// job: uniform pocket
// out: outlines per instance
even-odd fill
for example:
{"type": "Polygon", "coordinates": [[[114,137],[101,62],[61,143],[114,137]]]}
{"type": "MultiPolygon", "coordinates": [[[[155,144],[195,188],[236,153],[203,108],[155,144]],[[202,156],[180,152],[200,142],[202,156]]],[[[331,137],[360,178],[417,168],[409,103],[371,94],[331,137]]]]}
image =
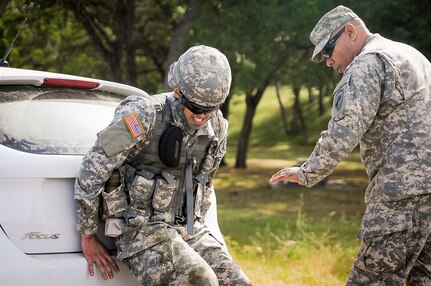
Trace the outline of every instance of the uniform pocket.
{"type": "Polygon", "coordinates": [[[405,266],[407,255],[407,249],[406,242],[409,229],[413,227],[413,212],[408,199],[405,200],[392,202],[369,203],[364,215],[359,236],[362,240],[361,252],[359,255],[359,267],[379,273],[385,272],[390,273],[397,271],[405,266]]]}
{"type": "Polygon", "coordinates": [[[124,185],[122,184],[112,191],[108,193],[106,192],[102,192],[103,203],[103,210],[102,219],[110,218],[121,218],[124,212],[128,205],[127,202],[126,195],[124,191],[124,185]]]}
{"type": "Polygon", "coordinates": [[[162,211],[166,210],[170,205],[176,189],[177,181],[178,181],[176,177],[169,173],[164,171],[161,176],[157,178],[153,197],[152,201],[152,205],[155,210],[162,211]]]}
{"type": "Polygon", "coordinates": [[[399,270],[405,265],[407,256],[406,237],[408,231],[404,231],[400,232],[396,232],[377,237],[366,238],[364,242],[367,246],[363,254],[363,265],[369,270],[380,273],[386,272],[387,273],[393,273],[399,270]]]}
{"type": "Polygon", "coordinates": [[[194,211],[196,216],[200,221],[205,217],[207,212],[211,205],[210,196],[212,189],[198,182],[197,186],[195,200],[195,204],[194,211]]]}
{"type": "Polygon", "coordinates": [[[409,206],[408,200],[405,201],[393,202],[369,203],[362,219],[361,228],[359,232],[358,237],[363,239],[372,237],[376,237],[403,231],[413,227],[413,211],[409,206]]]}
{"type": "Polygon", "coordinates": [[[149,207],[151,203],[151,198],[155,189],[156,181],[154,177],[154,173],[146,170],[142,170],[136,175],[130,187],[130,200],[133,206],[139,209],[145,209],[149,207]]]}

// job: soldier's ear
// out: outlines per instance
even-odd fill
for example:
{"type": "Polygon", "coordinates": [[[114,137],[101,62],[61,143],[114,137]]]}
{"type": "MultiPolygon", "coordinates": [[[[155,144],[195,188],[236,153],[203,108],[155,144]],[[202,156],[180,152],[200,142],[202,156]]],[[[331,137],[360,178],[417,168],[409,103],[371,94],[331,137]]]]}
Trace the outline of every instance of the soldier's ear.
{"type": "Polygon", "coordinates": [[[179,88],[174,88],[173,92],[176,98],[179,98],[180,91],[179,88]]]}
{"type": "Polygon", "coordinates": [[[355,40],[357,36],[357,31],[355,27],[355,26],[350,23],[347,23],[345,29],[348,36],[351,40],[355,40]]]}

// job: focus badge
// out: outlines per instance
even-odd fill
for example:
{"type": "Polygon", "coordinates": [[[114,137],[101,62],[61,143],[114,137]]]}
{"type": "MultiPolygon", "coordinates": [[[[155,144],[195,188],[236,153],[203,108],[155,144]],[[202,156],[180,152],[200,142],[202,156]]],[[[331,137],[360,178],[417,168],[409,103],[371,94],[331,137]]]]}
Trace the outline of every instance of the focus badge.
{"type": "Polygon", "coordinates": [[[124,120],[133,138],[135,138],[143,134],[144,133],[144,129],[138,117],[135,113],[132,114],[124,118],[124,120]]]}

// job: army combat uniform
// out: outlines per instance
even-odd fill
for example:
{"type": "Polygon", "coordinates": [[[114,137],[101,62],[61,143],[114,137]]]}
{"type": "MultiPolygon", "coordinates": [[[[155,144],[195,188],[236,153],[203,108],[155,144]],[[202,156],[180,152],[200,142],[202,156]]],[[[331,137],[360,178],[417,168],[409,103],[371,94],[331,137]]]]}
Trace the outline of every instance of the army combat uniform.
{"type": "Polygon", "coordinates": [[[115,117],[110,126],[98,134],[98,141],[85,157],[76,184],[76,198],[78,215],[78,231],[87,234],[95,234],[98,226],[98,211],[102,195],[103,199],[105,218],[125,218],[126,224],[123,228],[123,233],[115,239],[119,260],[128,260],[134,275],[145,285],[167,285],[171,283],[177,285],[217,285],[217,276],[221,285],[246,285],[242,272],[219,242],[215,239],[204,225],[204,218],[209,206],[209,195],[213,190],[212,181],[221,159],[226,152],[227,122],[218,110],[203,128],[192,129],[185,121],[180,103],[171,93],[143,97],[130,96],[120,104],[115,113],[115,117]],[[162,163],[157,154],[160,138],[168,126],[181,127],[185,132],[182,144],[180,165],[175,168],[169,168],[162,163]],[[193,167],[193,175],[196,192],[194,196],[194,235],[186,232],[185,179],[184,171],[190,158],[194,158],[193,167]],[[103,186],[114,169],[120,169],[124,183],[112,193],[106,193],[103,186]],[[131,116],[140,126],[142,133],[133,137],[125,122],[131,116]]]}
{"type": "Polygon", "coordinates": [[[143,97],[129,96],[116,109],[114,119],[108,127],[100,132],[95,145],[84,157],[75,186],[75,197],[78,219],[77,228],[80,233],[90,235],[96,234],[99,220],[99,209],[103,210],[102,219],[106,221],[105,234],[114,237],[117,250],[117,258],[128,263],[132,273],[142,285],[251,285],[248,278],[232,259],[226,249],[211,233],[205,225],[205,216],[210,206],[210,196],[213,191],[213,179],[226,150],[227,122],[217,108],[225,99],[229,91],[231,80],[230,67],[225,56],[215,49],[207,46],[198,46],[190,48],[171,66],[168,76],[169,85],[174,88],[173,92],[143,97]],[[184,108],[208,120],[198,126],[190,124],[186,117],[184,108]],[[106,183],[116,169],[120,173],[121,183],[116,188],[104,187],[106,183]]]}
{"type": "Polygon", "coordinates": [[[348,278],[347,285],[403,285],[406,278],[410,285],[431,285],[431,103],[430,85],[431,81],[431,64],[423,55],[410,46],[386,39],[374,33],[367,41],[360,53],[346,69],[333,94],[333,104],[331,117],[327,131],[322,132],[313,152],[306,162],[302,165],[299,174],[301,184],[310,187],[331,173],[340,162],[359,144],[362,160],[370,180],[365,196],[366,209],[358,236],[361,240],[361,247],[348,278]]]}

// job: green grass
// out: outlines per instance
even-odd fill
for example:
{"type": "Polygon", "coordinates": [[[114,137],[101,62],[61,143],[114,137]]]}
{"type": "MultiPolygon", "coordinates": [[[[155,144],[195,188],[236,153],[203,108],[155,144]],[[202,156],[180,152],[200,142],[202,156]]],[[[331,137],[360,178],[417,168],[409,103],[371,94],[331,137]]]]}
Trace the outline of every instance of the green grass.
{"type": "MultiPolygon", "coordinates": [[[[227,165],[218,171],[215,182],[218,205],[219,225],[233,257],[256,285],[332,285],[345,285],[345,281],[359,245],[356,236],[364,209],[363,196],[368,181],[357,150],[341,163],[329,177],[327,184],[309,189],[295,185],[283,185],[271,186],[268,181],[272,174],[284,167],[296,164],[298,159],[307,158],[313,146],[298,146],[286,144],[295,141],[288,138],[283,134],[275,94],[265,95],[254,121],[254,126],[247,157],[247,169],[233,169],[236,151],[235,145],[241,126],[244,107],[238,98],[232,101],[229,132],[230,142],[226,159],[227,165]]],[[[323,117],[317,119],[307,113],[311,117],[309,126],[316,129],[310,131],[317,139],[319,132],[325,128],[327,119],[322,123],[323,117]]]]}
{"type": "Polygon", "coordinates": [[[358,242],[355,238],[364,208],[363,197],[366,184],[366,177],[354,155],[350,160],[332,174],[326,186],[316,187],[309,189],[295,185],[273,188],[268,182],[270,176],[285,165],[286,161],[273,159],[260,159],[267,153],[278,152],[265,148],[261,150],[254,150],[250,157],[247,171],[232,168],[233,160],[228,158],[228,167],[224,167],[219,170],[215,183],[217,191],[219,223],[232,255],[256,285],[343,285],[358,247],[358,242]],[[355,180],[348,179],[355,174],[355,180]]]}

